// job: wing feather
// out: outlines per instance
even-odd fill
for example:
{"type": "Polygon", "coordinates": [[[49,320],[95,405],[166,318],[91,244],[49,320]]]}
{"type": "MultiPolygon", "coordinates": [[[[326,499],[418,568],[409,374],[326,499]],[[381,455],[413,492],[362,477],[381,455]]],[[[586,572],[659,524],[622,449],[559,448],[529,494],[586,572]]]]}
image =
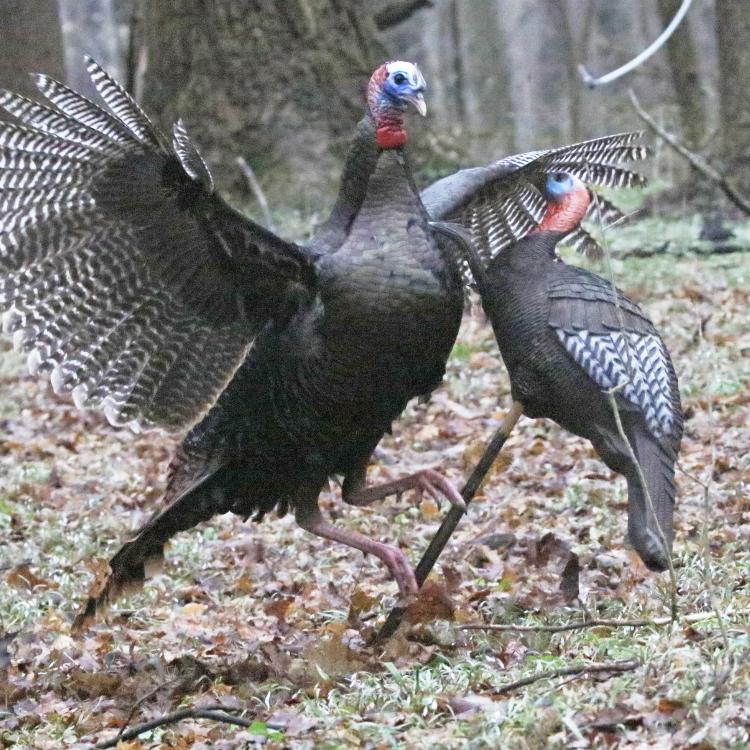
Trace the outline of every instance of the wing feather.
{"type": "Polygon", "coordinates": [[[643,311],[620,291],[614,290],[604,279],[579,269],[568,267],[569,271],[550,285],[549,292],[550,307],[549,322],[567,353],[602,390],[618,389],[618,398],[625,403],[640,410],[651,433],[657,438],[678,444],[682,431],[682,417],[676,376],[669,353],[658,332],[643,311]]]}
{"type": "MultiPolygon", "coordinates": [[[[548,173],[559,171],[568,172],[594,187],[629,187],[642,185],[646,182],[641,175],[620,165],[625,162],[642,160],[649,155],[649,149],[640,143],[641,132],[630,132],[607,136],[553,149],[532,151],[507,157],[487,166],[463,170],[440,180],[422,191],[422,201],[433,219],[460,222],[470,230],[478,253],[487,263],[510,244],[524,236],[537,225],[544,213],[546,201],[539,189],[548,173]]],[[[574,240],[591,254],[601,251],[595,238],[581,232],[574,240]]]]}
{"type": "Polygon", "coordinates": [[[72,393],[77,405],[102,408],[112,423],[180,430],[197,421],[210,407],[244,359],[257,332],[270,320],[283,320],[315,292],[315,258],[303,248],[283,240],[240,215],[215,194],[207,166],[181,124],[176,125],[171,147],[126,91],[91,60],[87,68],[109,112],[45,75],[36,79],[50,106],[6,92],[0,94],[0,104],[22,123],[0,123],[0,307],[6,311],[2,320],[16,347],[27,352],[31,370],[50,372],[55,391],[72,393]]]}

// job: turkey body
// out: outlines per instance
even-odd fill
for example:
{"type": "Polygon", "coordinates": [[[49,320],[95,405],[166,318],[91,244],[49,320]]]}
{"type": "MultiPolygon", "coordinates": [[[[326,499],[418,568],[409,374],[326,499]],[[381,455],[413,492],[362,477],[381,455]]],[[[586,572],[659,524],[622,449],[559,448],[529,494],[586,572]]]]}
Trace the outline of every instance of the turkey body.
{"type": "Polygon", "coordinates": [[[512,397],[523,405],[526,416],[550,418],[569,431],[589,440],[607,466],[627,478],[629,498],[629,537],[649,569],[665,570],[669,561],[642,488],[637,469],[619,432],[607,392],[620,384],[616,398],[625,433],[642,468],[661,529],[669,545],[672,538],[672,518],[675,495],[674,466],[683,430],[677,381],[669,355],[656,329],[639,308],[619,291],[616,303],[611,285],[601,277],[557,260],[554,251],[561,234],[540,232],[528,236],[500,253],[488,266],[489,289],[482,302],[491,321],[511,382],[512,397]]]}
{"type": "Polygon", "coordinates": [[[218,513],[230,512],[260,518],[276,506],[283,512],[302,503],[313,503],[331,475],[344,476],[344,488],[353,487],[362,479],[372,451],[411,398],[431,392],[441,381],[462,315],[462,284],[457,265],[432,237],[421,204],[410,183],[401,151],[376,149],[371,124],[367,118],[359,125],[342,183],[342,195],[334,213],[336,220],[325,225],[312,246],[316,254],[317,293],[303,300],[286,321],[269,323],[255,340],[245,360],[209,412],[188,434],[172,465],[164,512],[158,516],[154,548],[174,533],[218,513]]]}

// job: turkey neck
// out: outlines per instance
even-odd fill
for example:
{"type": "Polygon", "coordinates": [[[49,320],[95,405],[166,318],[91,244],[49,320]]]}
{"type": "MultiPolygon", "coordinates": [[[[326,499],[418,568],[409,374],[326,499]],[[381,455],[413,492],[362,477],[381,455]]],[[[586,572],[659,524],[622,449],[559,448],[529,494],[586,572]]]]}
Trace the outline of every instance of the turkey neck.
{"type": "Polygon", "coordinates": [[[354,219],[365,198],[370,177],[378,162],[379,150],[375,141],[375,124],[371,116],[365,115],[357,125],[346,158],[336,201],[330,215],[317,231],[313,243],[319,245],[330,251],[340,246],[345,240],[354,219]]]}
{"type": "Polygon", "coordinates": [[[503,250],[490,264],[487,272],[494,277],[508,269],[519,272],[527,271],[531,272],[547,265],[551,262],[556,262],[556,246],[565,234],[559,232],[543,231],[536,231],[503,250]]]}
{"type": "Polygon", "coordinates": [[[547,289],[550,274],[558,263],[554,249],[563,235],[557,232],[542,231],[532,233],[500,252],[487,267],[488,291],[481,301],[491,323],[505,363],[512,375],[516,365],[525,361],[529,354],[529,346],[545,331],[548,310],[547,289]]]}
{"type": "Polygon", "coordinates": [[[322,333],[331,356],[341,365],[356,370],[356,379],[370,383],[364,390],[382,388],[382,382],[390,383],[393,394],[400,393],[399,402],[431,390],[441,378],[460,320],[463,302],[458,269],[454,261],[435,242],[419,195],[414,186],[403,149],[378,149],[374,139],[374,123],[367,117],[358,127],[332,218],[324,229],[324,238],[337,240],[318,263],[325,314],[322,333]]]}

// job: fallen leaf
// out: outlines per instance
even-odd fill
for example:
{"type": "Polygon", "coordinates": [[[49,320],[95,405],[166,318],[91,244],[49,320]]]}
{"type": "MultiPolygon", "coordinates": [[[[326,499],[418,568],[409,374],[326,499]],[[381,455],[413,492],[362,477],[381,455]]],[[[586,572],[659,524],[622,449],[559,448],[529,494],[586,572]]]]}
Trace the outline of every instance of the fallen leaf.
{"type": "Polygon", "coordinates": [[[58,584],[46,580],[38,576],[31,571],[28,563],[23,563],[12,568],[5,576],[6,583],[12,587],[21,590],[32,591],[36,589],[42,590],[58,588],[58,584]]]}

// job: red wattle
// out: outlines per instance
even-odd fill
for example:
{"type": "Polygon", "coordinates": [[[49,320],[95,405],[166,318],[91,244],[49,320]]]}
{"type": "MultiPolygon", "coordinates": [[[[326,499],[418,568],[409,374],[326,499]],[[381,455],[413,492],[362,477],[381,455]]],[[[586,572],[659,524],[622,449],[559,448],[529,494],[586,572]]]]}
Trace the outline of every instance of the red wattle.
{"type": "Polygon", "coordinates": [[[393,122],[377,126],[376,133],[376,141],[379,147],[383,149],[392,149],[403,145],[407,140],[407,133],[401,125],[395,126],[393,122]]]}

